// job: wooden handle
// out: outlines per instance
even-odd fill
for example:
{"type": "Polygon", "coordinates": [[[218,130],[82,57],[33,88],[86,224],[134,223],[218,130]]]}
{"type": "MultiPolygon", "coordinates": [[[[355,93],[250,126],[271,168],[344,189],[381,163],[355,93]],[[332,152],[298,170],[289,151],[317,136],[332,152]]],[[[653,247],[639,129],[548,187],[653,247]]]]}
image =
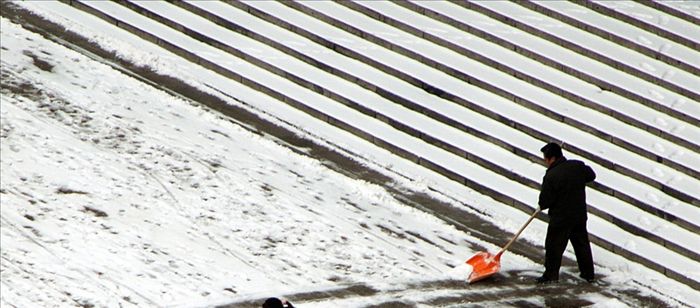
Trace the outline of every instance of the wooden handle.
{"type": "Polygon", "coordinates": [[[524,230],[540,211],[541,211],[539,207],[538,207],[526,222],[518,231],[513,237],[501,250],[497,255],[498,256],[499,256],[507,250],[510,246],[519,236],[524,230]]]}

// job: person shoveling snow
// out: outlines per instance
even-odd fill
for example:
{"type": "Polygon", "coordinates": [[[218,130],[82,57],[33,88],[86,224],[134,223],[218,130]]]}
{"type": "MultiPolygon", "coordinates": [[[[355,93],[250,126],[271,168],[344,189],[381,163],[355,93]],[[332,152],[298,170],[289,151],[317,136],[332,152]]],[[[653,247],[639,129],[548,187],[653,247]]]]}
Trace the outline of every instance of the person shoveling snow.
{"type": "Polygon", "coordinates": [[[573,160],[567,160],[563,155],[560,145],[556,143],[548,143],[542,149],[544,161],[548,168],[544,176],[537,209],[515,235],[497,254],[493,255],[485,251],[478,253],[465,262],[473,267],[472,271],[468,278],[469,284],[492,276],[500,270],[500,257],[517,238],[540,211],[548,209],[550,218],[545,241],[545,271],[542,276],[536,279],[536,283],[549,283],[558,281],[562,257],[568,241],[572,243],[579,265],[580,277],[589,282],[594,282],[594,270],[590,244],[586,227],[587,215],[585,188],[586,184],[595,180],[596,176],[595,172],[581,161],[573,160]]]}

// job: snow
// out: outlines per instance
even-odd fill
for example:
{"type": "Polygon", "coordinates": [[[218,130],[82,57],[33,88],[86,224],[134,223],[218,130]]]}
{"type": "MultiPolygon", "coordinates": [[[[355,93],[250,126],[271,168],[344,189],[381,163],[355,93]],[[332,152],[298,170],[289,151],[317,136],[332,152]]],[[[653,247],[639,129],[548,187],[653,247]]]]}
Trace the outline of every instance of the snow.
{"type": "Polygon", "coordinates": [[[14,82],[31,81],[41,86],[42,96],[38,102],[3,94],[2,191],[3,301],[29,297],[36,304],[69,301],[112,307],[125,300],[141,305],[171,305],[187,299],[221,298],[223,289],[230,286],[238,295],[262,290],[282,292],[339,279],[346,281],[410,280],[444,276],[462,257],[474,253],[458,243],[469,237],[431,216],[400,204],[381,188],[334,173],[316,162],[236,126],[208,111],[154,89],[85,57],[32,35],[3,19],[3,68],[23,75],[9,77],[14,82]],[[52,73],[35,68],[21,50],[51,53],[52,73]],[[444,248],[440,249],[413,238],[383,235],[379,225],[400,234],[418,234],[444,248]],[[52,292],[35,291],[21,283],[39,283],[49,278],[52,292]],[[74,287],[73,280],[90,281],[86,286],[74,287]],[[274,279],[278,272],[286,272],[284,280],[274,279]],[[24,267],[26,259],[39,267],[24,267]]]}
{"type": "MultiPolygon", "coordinates": [[[[91,304],[108,307],[132,303],[138,306],[206,306],[230,302],[231,298],[244,299],[364,283],[383,289],[399,288],[404,283],[457,278],[469,271],[461,262],[474,253],[464,243],[478,243],[492,250],[498,249],[426,213],[403,205],[382,188],[338,174],[314,160],[229,121],[208,110],[144,84],[95,61],[28,32],[2,18],[3,78],[19,85],[26,81],[39,86],[36,100],[2,93],[2,132],[2,305],[35,306],[91,304]],[[52,64],[51,73],[37,68],[25,51],[52,64]],[[416,233],[437,246],[410,236],[416,233]]],[[[84,28],[66,18],[66,24],[83,33],[96,33],[93,38],[132,60],[181,77],[204,88],[200,83],[243,100],[230,102],[265,112],[270,118],[283,118],[291,128],[305,126],[304,134],[343,149],[354,149],[359,159],[387,171],[399,184],[432,194],[458,206],[468,205],[508,230],[516,230],[526,218],[522,212],[502,206],[476,192],[413,165],[333,127],[313,119],[269,97],[214,74],[94,20],[84,28]]],[[[700,303],[697,292],[600,248],[593,247],[602,272],[619,281],[658,281],[658,290],[691,303],[700,303]]],[[[539,269],[539,265],[510,252],[502,267],[512,269],[539,269]]],[[[308,307],[369,305],[376,299],[353,298],[313,303],[308,307]]],[[[543,237],[545,224],[537,220],[522,237],[537,244],[543,237]]],[[[78,14],[61,4],[45,3],[54,16],[78,14]]],[[[258,70],[231,60],[220,63],[234,69],[250,69],[250,77],[261,78],[258,70]]],[[[622,232],[596,220],[591,224],[613,238],[622,232]]],[[[647,240],[631,236],[625,241],[638,248],[654,247],[647,240]]],[[[681,268],[692,268],[696,261],[679,259],[669,260],[681,268]]],[[[376,124],[374,133],[395,136],[388,128],[376,124]]],[[[301,93],[300,101],[319,100],[323,97],[301,93]]],[[[527,190],[522,199],[534,200],[534,193],[527,190]]],[[[479,173],[459,165],[459,172],[479,173]]],[[[179,35],[170,31],[162,35],[175,39],[179,35]]],[[[340,108],[337,112],[346,117],[352,113],[340,108]]],[[[604,303],[616,304],[614,299],[598,299],[604,303]]],[[[206,54],[219,61],[215,51],[206,54]]],[[[420,298],[424,294],[417,293],[406,297],[420,298]]],[[[168,31],[148,26],[149,31],[168,31]]],[[[112,4],[89,4],[108,7],[112,4]]]]}
{"type": "MultiPolygon", "coordinates": [[[[421,80],[427,80],[450,93],[469,98],[473,102],[487,109],[530,127],[548,127],[547,132],[556,138],[576,145],[580,148],[593,149],[610,148],[610,143],[599,140],[561,123],[475,86],[465,83],[425,65],[419,64],[408,57],[398,56],[394,53],[379,54],[376,50],[370,54],[357,50],[362,54],[366,54],[381,63],[385,63],[396,69],[412,76],[421,76],[421,80]]],[[[654,153],[666,158],[672,153],[688,153],[688,155],[674,155],[674,159],[684,161],[683,165],[693,169],[700,160],[700,155],[690,152],[639,129],[632,128],[622,122],[587,108],[574,104],[559,97],[499,72],[493,72],[492,68],[463,57],[458,63],[452,63],[450,67],[475,74],[481,79],[492,80],[491,84],[499,85],[514,93],[520,94],[545,108],[554,110],[573,119],[645,149],[654,149],[653,144],[660,142],[676,150],[654,153]]],[[[321,24],[303,22],[310,18],[296,15],[294,11],[280,4],[272,2],[254,2],[248,4],[269,13],[284,19],[311,31],[319,32],[321,36],[333,40],[344,35],[321,24]]],[[[386,25],[378,24],[374,20],[336,4],[325,2],[303,2],[302,5],[311,7],[324,13],[339,16],[356,26],[379,35],[393,31],[398,34],[398,30],[372,29],[370,27],[386,28],[386,25]]],[[[423,44],[414,48],[422,49],[417,53],[447,63],[460,56],[442,47],[423,44]]],[[[648,164],[640,163],[627,164],[636,154],[613,150],[605,154],[607,158],[636,170],[648,164]]],[[[686,187],[682,191],[694,195],[696,185],[694,178],[679,176],[690,181],[680,185],[686,187]]],[[[399,45],[406,40],[397,35],[386,35],[385,40],[398,40],[399,45]]],[[[361,43],[355,42],[351,44],[336,42],[349,49],[358,49],[361,43]]],[[[691,142],[698,143],[696,134],[691,134],[691,142]]],[[[651,174],[651,172],[642,172],[642,174],[651,174]]]]}
{"type": "Polygon", "coordinates": [[[700,44],[700,40],[698,36],[698,31],[695,25],[689,22],[668,14],[659,11],[641,4],[630,1],[611,3],[604,1],[595,0],[593,3],[612,9],[622,14],[627,15],[645,23],[659,28],[673,34],[678,35],[696,44],[700,44]]]}
{"type": "Polygon", "coordinates": [[[600,298],[596,296],[592,296],[588,298],[588,300],[595,303],[595,304],[588,306],[588,307],[593,308],[620,308],[629,307],[629,306],[622,302],[616,299],[610,299],[600,298]]]}
{"type": "MultiPolygon", "coordinates": [[[[584,45],[593,44],[595,51],[601,50],[603,54],[615,57],[620,61],[634,67],[642,63],[655,63],[654,65],[675,71],[676,69],[650,58],[608,42],[587,32],[570,26],[566,26],[554,19],[528,9],[514,3],[495,1],[497,2],[477,2],[478,5],[500,12],[508,12],[509,16],[532,27],[543,30],[563,40],[570,41],[576,45],[584,45]],[[636,59],[629,63],[630,59],[636,59]]],[[[622,85],[631,92],[655,102],[667,106],[672,106],[673,102],[679,99],[686,99],[683,96],[640,79],[631,78],[629,74],[618,72],[614,69],[593,61],[588,61],[586,66],[577,66],[577,68],[612,84],[622,85]]],[[[589,19],[594,13],[581,13],[581,6],[571,3],[560,1],[545,1],[537,4],[554,10],[558,12],[570,12],[576,16],[583,16],[589,19]]],[[[678,106],[677,110],[691,117],[700,113],[700,107],[694,105],[690,106],[678,106]]],[[[686,77],[678,83],[687,88],[695,90],[693,75],[677,70],[681,74],[686,77]]],[[[690,51],[686,57],[678,58],[683,62],[696,63],[700,56],[697,51],[690,51]]],[[[613,24],[605,29],[619,29],[615,33],[625,33],[619,28],[630,25],[613,24]]],[[[667,43],[676,48],[676,43],[667,43]]],[[[576,63],[578,62],[564,61],[563,63],[576,63]]],[[[596,24],[606,24],[602,20],[596,24]]],[[[563,53],[570,54],[573,52],[569,51],[563,53]]],[[[563,51],[559,47],[558,51],[563,51]]]]}
{"type": "Polygon", "coordinates": [[[659,4],[666,6],[672,9],[686,14],[693,17],[698,18],[700,17],[700,5],[696,1],[678,0],[671,0],[667,1],[659,2],[659,4]]]}
{"type": "MultiPolygon", "coordinates": [[[[581,6],[558,3],[546,3],[542,4],[538,4],[549,8],[554,9],[558,12],[590,25],[596,24],[603,25],[605,29],[615,28],[620,30],[614,33],[632,42],[640,43],[653,50],[657,50],[663,54],[687,63],[697,68],[700,68],[700,59],[697,58],[697,50],[684,46],[662,37],[642,30],[632,25],[617,21],[612,18],[597,13],[581,6]]],[[[662,5],[666,5],[672,3],[672,1],[661,1],[662,5]]]]}
{"type": "MultiPolygon", "coordinates": [[[[635,111],[635,108],[615,106],[631,104],[627,99],[614,95],[604,95],[599,87],[582,81],[566,74],[556,72],[556,70],[503,47],[472,35],[453,27],[386,2],[364,2],[363,5],[395,18],[404,23],[425,31],[454,44],[475,52],[481,56],[492,59],[515,70],[557,86],[582,97],[590,98],[597,104],[603,105],[614,110],[620,110],[627,114],[635,111]],[[609,97],[597,99],[596,94],[609,97]],[[614,99],[615,103],[605,102],[614,99]]],[[[661,77],[668,73],[666,80],[690,91],[696,91],[695,86],[697,79],[691,74],[645,56],[631,52],[619,46],[590,34],[583,34],[574,29],[560,36],[580,46],[596,45],[595,51],[631,67],[637,67],[639,62],[648,68],[650,74],[657,71],[653,76],[661,77]]],[[[535,37],[523,31],[519,34],[505,34],[500,37],[512,42],[523,42],[525,46],[532,46],[530,50],[554,60],[564,66],[568,63],[585,63],[592,68],[584,68],[595,77],[620,74],[593,60],[552,43],[537,44],[537,40],[528,44],[524,41],[531,40],[535,37]]],[[[415,2],[419,6],[430,9],[450,17],[457,21],[468,20],[480,20],[490,23],[488,32],[494,31],[494,28],[510,28],[504,24],[497,27],[498,22],[480,14],[466,10],[455,9],[455,5],[448,2],[415,2]]],[[[539,29],[555,23],[551,20],[549,24],[539,20],[535,26],[539,29]]],[[[633,80],[632,76],[625,76],[626,80],[633,80]]],[[[645,109],[635,105],[641,112],[645,109]]],[[[646,119],[635,115],[635,119],[646,119]]],[[[644,114],[650,111],[637,113],[644,114]]],[[[563,31],[557,27],[557,31],[563,31]]],[[[474,27],[479,28],[478,24],[474,27]]]]}
{"type": "MultiPolygon", "coordinates": [[[[405,93],[402,97],[407,97],[429,109],[436,111],[460,123],[470,123],[471,126],[480,128],[482,132],[488,131],[489,135],[496,136],[510,144],[522,149],[527,149],[529,145],[537,143],[535,139],[523,133],[519,133],[502,124],[470,110],[451,104],[434,104],[435,98],[430,97],[424,92],[420,93],[410,92],[411,87],[404,86],[389,86],[393,93],[405,93]]],[[[615,176],[615,172],[609,172],[600,166],[592,164],[595,170],[601,170],[600,182],[639,197],[637,199],[642,200],[649,199],[644,197],[651,188],[631,181],[626,177],[615,176]]],[[[674,206],[671,211],[679,210],[675,216],[686,218],[691,221],[700,221],[700,210],[692,207],[674,206]]],[[[362,5],[374,7],[378,11],[384,12],[390,16],[399,14],[403,9],[399,7],[388,8],[389,2],[363,2],[362,5]]],[[[235,9],[222,6],[215,6],[211,3],[201,3],[202,7],[211,6],[209,10],[225,16],[234,16],[237,21],[243,18],[245,14],[235,14],[235,9]]],[[[493,153],[498,151],[486,145],[475,146],[481,141],[465,138],[463,150],[476,151],[484,150],[493,153]]],[[[383,75],[372,78],[370,75],[366,80],[376,80],[375,84],[385,84],[395,78],[388,75],[383,75]]],[[[410,21],[414,24],[418,24],[419,28],[425,29],[426,25],[420,25],[423,16],[413,14],[404,21],[410,21]]],[[[502,166],[511,166],[514,162],[512,158],[502,159],[489,155],[502,166]]],[[[371,70],[362,67],[351,71],[358,76],[371,70]]],[[[508,62],[517,56],[510,54],[497,59],[501,62],[508,62]]],[[[537,176],[542,173],[540,169],[520,170],[519,174],[528,174],[528,172],[536,172],[537,176]]],[[[633,108],[629,108],[624,112],[628,114],[634,114],[634,110],[644,110],[637,104],[633,108]]],[[[327,60],[326,64],[342,62],[342,56],[327,60]]],[[[302,53],[310,53],[308,49],[312,42],[305,42],[302,53]]],[[[524,59],[518,59],[512,62],[511,67],[517,67],[524,59]]],[[[504,54],[503,51],[493,51],[483,54],[494,55],[504,54]]],[[[560,80],[567,78],[564,74],[557,73],[555,79],[560,80]]],[[[665,148],[658,144],[657,151],[664,152],[665,148]]],[[[693,127],[694,135],[700,134],[697,127],[693,127]]],[[[425,2],[421,5],[442,4],[438,2],[430,3],[425,2]]],[[[247,26],[254,27],[254,22],[246,22],[247,26]]],[[[660,117],[656,121],[663,121],[664,125],[668,125],[660,117]]],[[[268,37],[276,37],[268,31],[268,37]]],[[[484,44],[470,44],[470,46],[480,46],[484,44]]],[[[443,33],[457,32],[453,29],[443,33]]],[[[666,197],[668,204],[674,202],[666,197]]],[[[284,34],[278,34],[277,37],[282,38],[284,34]]],[[[652,201],[656,204],[660,200],[656,199],[652,201]]],[[[580,158],[574,155],[569,156],[573,158],[580,158]]],[[[536,69],[542,71],[541,65],[536,69]]],[[[536,157],[539,153],[532,152],[536,157]]],[[[474,41],[477,38],[469,38],[474,41]]],[[[430,25],[436,27],[439,25],[430,25]]]]}

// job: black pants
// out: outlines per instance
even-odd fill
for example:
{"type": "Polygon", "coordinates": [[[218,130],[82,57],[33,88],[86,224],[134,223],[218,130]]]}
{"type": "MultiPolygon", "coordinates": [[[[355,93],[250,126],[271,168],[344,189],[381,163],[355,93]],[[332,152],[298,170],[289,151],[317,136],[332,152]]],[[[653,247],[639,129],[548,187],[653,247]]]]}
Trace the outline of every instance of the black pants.
{"type": "Polygon", "coordinates": [[[553,280],[558,280],[563,254],[566,248],[568,240],[570,241],[574,249],[581,277],[585,279],[590,279],[594,278],[594,268],[591,250],[585,221],[577,223],[549,225],[547,231],[545,243],[545,272],[543,276],[553,280]]]}

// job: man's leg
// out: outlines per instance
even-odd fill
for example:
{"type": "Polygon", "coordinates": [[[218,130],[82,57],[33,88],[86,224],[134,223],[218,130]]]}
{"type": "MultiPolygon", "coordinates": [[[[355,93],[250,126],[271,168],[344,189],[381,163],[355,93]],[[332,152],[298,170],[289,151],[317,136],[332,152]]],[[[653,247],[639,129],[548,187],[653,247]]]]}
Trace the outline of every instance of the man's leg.
{"type": "Polygon", "coordinates": [[[569,228],[566,226],[554,226],[550,224],[548,227],[545,242],[545,271],[542,278],[553,281],[558,280],[562,260],[562,256],[565,250],[569,236],[569,228]]]}
{"type": "Polygon", "coordinates": [[[574,249],[581,277],[589,281],[594,280],[594,266],[590,244],[585,221],[584,222],[575,224],[571,232],[570,240],[574,249]]]}

